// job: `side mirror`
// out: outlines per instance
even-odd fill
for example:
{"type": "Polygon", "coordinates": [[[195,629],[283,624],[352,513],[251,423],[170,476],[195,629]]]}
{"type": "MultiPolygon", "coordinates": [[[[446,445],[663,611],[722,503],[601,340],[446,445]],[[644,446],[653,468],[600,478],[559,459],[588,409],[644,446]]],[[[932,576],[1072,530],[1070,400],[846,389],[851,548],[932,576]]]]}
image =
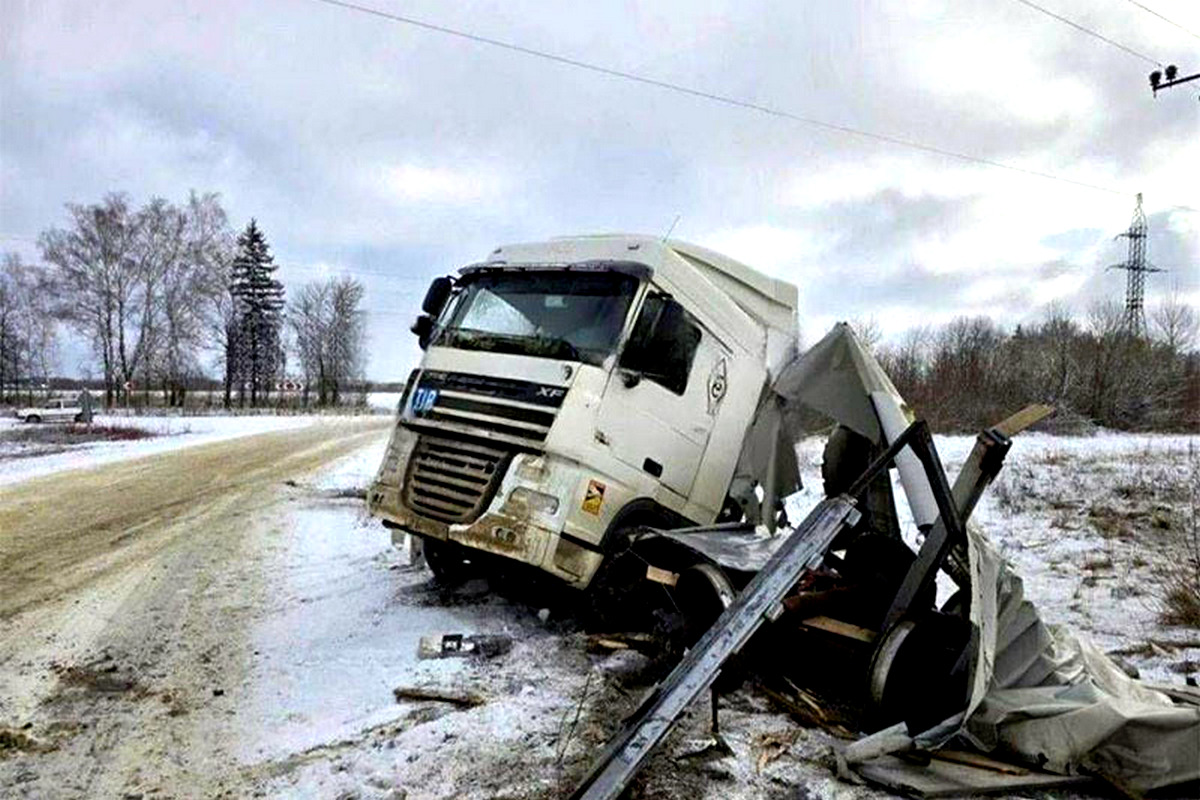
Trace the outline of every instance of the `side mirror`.
{"type": "Polygon", "coordinates": [[[424,313],[416,319],[410,329],[418,338],[418,344],[422,350],[426,349],[432,337],[435,327],[434,318],[424,313]]]}
{"type": "Polygon", "coordinates": [[[439,277],[432,282],[422,302],[422,311],[431,318],[436,318],[444,308],[453,288],[453,280],[449,277],[439,277]]]}
{"type": "Polygon", "coordinates": [[[641,381],[643,376],[640,371],[628,369],[620,369],[619,371],[622,382],[625,388],[631,389],[637,386],[641,381]]]}

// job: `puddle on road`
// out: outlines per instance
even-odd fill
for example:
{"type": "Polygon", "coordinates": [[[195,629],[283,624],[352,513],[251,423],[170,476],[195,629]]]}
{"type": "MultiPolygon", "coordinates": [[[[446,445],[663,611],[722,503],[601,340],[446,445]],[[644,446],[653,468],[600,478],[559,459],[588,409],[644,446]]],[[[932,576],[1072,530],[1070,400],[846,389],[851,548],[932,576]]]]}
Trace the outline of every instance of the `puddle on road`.
{"type": "Polygon", "coordinates": [[[241,717],[245,726],[241,756],[246,761],[272,759],[351,736],[366,728],[405,716],[412,708],[396,703],[391,690],[399,685],[461,686],[470,666],[459,660],[418,661],[416,654],[420,636],[445,633],[516,633],[518,627],[531,624],[530,611],[491,597],[452,607],[431,606],[417,598],[427,593],[416,587],[430,580],[426,570],[389,569],[400,563],[400,553],[392,547],[388,532],[375,521],[363,518],[359,504],[314,502],[295,506],[274,542],[278,547],[268,563],[266,613],[255,625],[252,636],[254,659],[241,717]]]}

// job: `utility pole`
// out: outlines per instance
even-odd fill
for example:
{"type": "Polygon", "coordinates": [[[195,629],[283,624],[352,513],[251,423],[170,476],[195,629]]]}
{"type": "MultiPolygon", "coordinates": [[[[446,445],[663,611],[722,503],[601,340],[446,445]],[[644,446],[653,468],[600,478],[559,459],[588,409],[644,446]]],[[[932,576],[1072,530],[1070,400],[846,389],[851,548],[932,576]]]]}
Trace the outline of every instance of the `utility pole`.
{"type": "Polygon", "coordinates": [[[1142,209],[1142,194],[1138,192],[1136,205],[1129,229],[1116,238],[1129,238],[1128,254],[1126,262],[1110,266],[1109,269],[1121,269],[1127,271],[1127,284],[1124,321],[1124,327],[1127,333],[1137,338],[1146,336],[1146,325],[1144,311],[1144,286],[1146,273],[1164,271],[1148,264],[1146,258],[1147,221],[1142,209]]]}
{"type": "Polygon", "coordinates": [[[1195,74],[1183,77],[1177,77],[1178,73],[1178,68],[1173,64],[1165,67],[1164,73],[1157,70],[1150,73],[1149,78],[1152,90],[1152,94],[1156,97],[1159,90],[1189,82],[1195,80],[1200,79],[1200,73],[1195,74]],[[1165,82],[1162,80],[1165,76],[1165,82]]]}

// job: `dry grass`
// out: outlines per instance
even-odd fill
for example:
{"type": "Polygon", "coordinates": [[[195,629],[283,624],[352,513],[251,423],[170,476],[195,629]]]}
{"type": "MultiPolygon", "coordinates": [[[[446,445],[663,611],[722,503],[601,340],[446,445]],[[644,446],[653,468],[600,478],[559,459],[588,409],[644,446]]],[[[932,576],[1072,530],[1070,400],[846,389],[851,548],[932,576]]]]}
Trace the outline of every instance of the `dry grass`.
{"type": "Polygon", "coordinates": [[[137,427],[120,425],[92,425],[73,423],[64,425],[56,424],[22,425],[0,431],[0,460],[38,457],[67,451],[74,446],[93,443],[134,441],[154,437],[160,434],[137,427]]]}
{"type": "Polygon", "coordinates": [[[1193,445],[1189,448],[1187,489],[1190,511],[1180,523],[1161,529],[1166,541],[1165,548],[1169,556],[1170,567],[1160,588],[1161,621],[1166,624],[1187,626],[1200,628],[1200,453],[1193,445]]]}
{"type": "Polygon", "coordinates": [[[132,441],[155,437],[155,433],[138,427],[115,425],[92,425],[72,423],[64,425],[28,425],[16,426],[0,435],[1,441],[26,444],[66,445],[102,441],[132,441]]]}

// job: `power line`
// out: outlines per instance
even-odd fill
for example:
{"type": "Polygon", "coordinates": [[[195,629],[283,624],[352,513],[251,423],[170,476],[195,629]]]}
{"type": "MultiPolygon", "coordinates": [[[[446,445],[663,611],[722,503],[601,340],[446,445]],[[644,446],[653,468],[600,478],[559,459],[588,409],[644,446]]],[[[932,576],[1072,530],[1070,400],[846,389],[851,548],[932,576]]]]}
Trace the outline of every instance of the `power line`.
{"type": "Polygon", "coordinates": [[[402,281],[423,282],[429,279],[417,277],[396,275],[392,273],[381,271],[358,268],[325,267],[318,265],[284,263],[279,266],[285,269],[295,269],[313,271],[326,271],[331,278],[343,274],[384,277],[393,280],[402,281]]]}
{"type": "Polygon", "coordinates": [[[1126,0],[1131,4],[1179,29],[1180,30],[1195,38],[1200,39],[1200,35],[1194,32],[1180,24],[1164,16],[1158,12],[1144,5],[1136,0],[1126,0]]]}
{"type": "Polygon", "coordinates": [[[1155,66],[1163,66],[1162,62],[1138,51],[1117,42],[1095,31],[1028,0],[1015,0],[1018,2],[1069,26],[1085,34],[1093,37],[1155,66]]]}
{"type": "MultiPolygon", "coordinates": [[[[378,17],[390,21],[506,50],[572,67],[651,86],[824,129],[887,143],[928,153],[1065,183],[1097,191],[1124,196],[1130,194],[1125,191],[954,151],[904,138],[872,132],[793,113],[769,106],[568,57],[372,8],[343,0],[312,0],[316,2],[378,17]]],[[[1154,64],[1158,62],[1130,51],[1154,64]]]]}

